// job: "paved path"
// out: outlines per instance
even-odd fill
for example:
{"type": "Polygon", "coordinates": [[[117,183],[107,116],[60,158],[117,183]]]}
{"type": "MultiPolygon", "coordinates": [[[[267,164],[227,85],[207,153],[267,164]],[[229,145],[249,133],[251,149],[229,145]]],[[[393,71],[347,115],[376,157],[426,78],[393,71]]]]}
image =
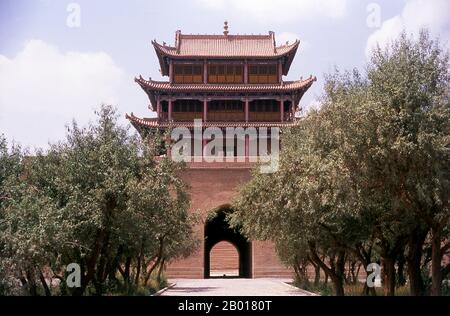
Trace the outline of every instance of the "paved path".
{"type": "Polygon", "coordinates": [[[305,296],[312,294],[289,285],[285,283],[291,281],[286,279],[280,279],[265,278],[261,279],[171,279],[170,283],[176,283],[176,285],[161,294],[163,296],[305,296]]]}

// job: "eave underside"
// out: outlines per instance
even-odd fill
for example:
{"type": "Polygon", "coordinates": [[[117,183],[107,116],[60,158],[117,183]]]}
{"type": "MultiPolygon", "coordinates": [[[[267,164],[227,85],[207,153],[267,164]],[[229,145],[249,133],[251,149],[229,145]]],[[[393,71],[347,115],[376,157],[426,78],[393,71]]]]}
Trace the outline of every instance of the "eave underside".
{"type": "Polygon", "coordinates": [[[172,84],[168,82],[161,82],[149,80],[147,81],[141,77],[134,79],[147,94],[149,98],[152,110],[156,111],[158,97],[160,100],[169,99],[212,99],[216,98],[235,99],[241,99],[246,97],[251,99],[264,98],[285,98],[292,101],[296,105],[298,104],[303,95],[311,86],[316,80],[315,76],[304,80],[289,82],[284,82],[281,84],[239,84],[235,85],[231,84],[172,84]]]}
{"type": "Polygon", "coordinates": [[[176,48],[162,45],[153,40],[151,45],[153,45],[161,67],[161,72],[163,76],[169,76],[169,66],[170,60],[178,61],[195,60],[209,61],[218,60],[233,60],[250,61],[254,60],[265,61],[281,61],[283,70],[283,75],[287,75],[294,58],[298,49],[300,42],[298,41],[291,45],[283,46],[276,48],[273,54],[262,55],[254,55],[250,54],[246,55],[226,54],[215,55],[211,54],[193,54],[185,55],[177,53],[176,48]],[[278,50],[278,53],[274,53],[278,50]]]}
{"type": "MultiPolygon", "coordinates": [[[[130,115],[126,114],[126,117],[141,135],[145,135],[159,133],[163,133],[164,131],[179,127],[191,129],[195,127],[193,121],[185,122],[160,122],[155,118],[140,118],[131,113],[130,115]]],[[[274,128],[272,127],[283,128],[297,126],[298,123],[295,119],[294,121],[284,122],[202,122],[202,127],[203,129],[211,127],[220,128],[228,128],[226,127],[237,128],[241,127],[244,128],[274,128]]]]}

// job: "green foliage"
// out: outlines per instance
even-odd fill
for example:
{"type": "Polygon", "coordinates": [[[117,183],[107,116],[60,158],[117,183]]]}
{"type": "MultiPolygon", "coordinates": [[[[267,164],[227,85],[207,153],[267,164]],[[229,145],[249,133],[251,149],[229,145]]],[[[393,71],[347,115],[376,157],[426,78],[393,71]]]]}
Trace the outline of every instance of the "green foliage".
{"type": "Polygon", "coordinates": [[[0,256],[0,264],[15,278],[21,280],[24,287],[33,295],[38,294],[45,285],[40,279],[44,274],[48,281],[55,278],[62,279],[60,294],[82,295],[92,293],[101,295],[118,285],[117,276],[119,272],[128,289],[146,287],[150,273],[154,270],[161,274],[166,263],[175,258],[188,255],[196,245],[192,232],[193,218],[188,215],[189,201],[185,185],[178,176],[182,166],[174,163],[167,158],[157,161],[153,159],[157,150],[146,141],[142,142],[134,135],[130,136],[127,129],[117,125],[117,114],[111,106],[103,106],[98,113],[98,122],[81,129],[74,121],[69,128],[66,141],[52,145],[48,151],[38,151],[35,156],[26,156],[20,149],[15,147],[9,153],[3,138],[0,142],[0,190],[2,197],[0,208],[0,246],[4,249],[0,256]],[[68,289],[65,285],[65,267],[72,262],[80,264],[82,273],[82,288],[68,289]]]}
{"type": "Polygon", "coordinates": [[[327,75],[321,109],[310,113],[294,127],[284,131],[279,171],[274,174],[253,174],[251,182],[244,186],[234,205],[236,212],[231,215],[230,222],[250,238],[274,241],[281,259],[298,271],[305,261],[319,265],[331,277],[336,294],[343,295],[344,264],[349,255],[355,255],[365,266],[379,256],[385,271],[385,291],[391,295],[395,289],[395,276],[394,263],[406,249],[407,243],[420,227],[438,231],[433,236],[441,242],[449,242],[444,226],[448,225],[450,192],[450,100],[449,96],[450,74],[448,53],[443,52],[438,43],[430,39],[423,31],[418,42],[403,35],[388,48],[375,51],[364,75],[356,71],[327,75]]]}

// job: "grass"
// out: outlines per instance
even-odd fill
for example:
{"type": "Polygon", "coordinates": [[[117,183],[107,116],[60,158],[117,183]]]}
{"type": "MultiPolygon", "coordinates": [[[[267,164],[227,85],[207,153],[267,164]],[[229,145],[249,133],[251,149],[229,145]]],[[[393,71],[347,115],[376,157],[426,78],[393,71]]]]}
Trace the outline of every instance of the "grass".
{"type": "MultiPolygon", "coordinates": [[[[351,285],[344,285],[344,289],[346,297],[347,296],[362,296],[362,293],[364,288],[364,284],[362,283],[357,283],[359,284],[351,285]]],[[[395,296],[410,296],[409,286],[402,286],[395,289],[395,296]]],[[[377,296],[382,296],[384,295],[383,288],[381,287],[376,287],[375,289],[377,296]]]]}
{"type": "MultiPolygon", "coordinates": [[[[109,281],[105,282],[102,286],[104,296],[149,296],[157,292],[162,289],[168,285],[167,279],[165,275],[161,275],[161,279],[158,281],[157,277],[157,273],[152,273],[149,280],[147,285],[142,285],[144,281],[142,278],[137,286],[134,282],[129,283],[131,284],[126,285],[122,276],[119,274],[116,275],[116,281],[109,281]]],[[[52,295],[59,296],[70,295],[67,291],[67,289],[63,289],[60,285],[56,287],[52,288],[52,295]]],[[[93,296],[98,295],[95,288],[91,283],[86,289],[84,296],[93,296]]],[[[45,293],[40,293],[38,294],[42,295],[45,293]]]]}
{"type": "MultiPolygon", "coordinates": [[[[311,292],[318,294],[322,296],[334,296],[334,290],[332,282],[325,283],[320,281],[319,285],[315,285],[311,282],[307,283],[307,284],[296,281],[294,281],[292,285],[311,292]]],[[[356,284],[344,284],[344,291],[346,296],[363,296],[364,283],[358,283],[356,284]]],[[[395,295],[398,296],[410,296],[409,287],[406,285],[396,288],[395,295]]],[[[376,287],[375,289],[377,296],[384,296],[383,287],[376,287]]]]}

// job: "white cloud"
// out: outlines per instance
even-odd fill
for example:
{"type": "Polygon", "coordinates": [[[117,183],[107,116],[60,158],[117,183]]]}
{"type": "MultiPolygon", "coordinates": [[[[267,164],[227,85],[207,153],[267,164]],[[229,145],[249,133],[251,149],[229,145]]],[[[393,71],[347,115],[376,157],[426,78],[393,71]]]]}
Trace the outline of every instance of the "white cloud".
{"type": "Polygon", "coordinates": [[[450,11],[450,1],[446,0],[408,0],[400,14],[384,21],[381,27],[369,36],[366,47],[366,55],[369,56],[372,49],[379,43],[382,47],[394,39],[404,30],[408,33],[417,35],[421,28],[427,27],[433,35],[440,36],[443,41],[449,41],[450,37],[450,19],[447,18],[450,11]]]}
{"type": "Polygon", "coordinates": [[[312,99],[307,105],[303,105],[302,110],[302,116],[303,116],[307,115],[310,111],[315,110],[319,110],[322,106],[322,102],[317,99],[312,99]]]}
{"type": "Polygon", "coordinates": [[[94,116],[93,111],[102,103],[108,103],[117,104],[119,97],[119,91],[125,79],[124,73],[114,62],[110,56],[103,52],[88,53],[72,52],[62,52],[56,47],[39,40],[31,40],[26,43],[24,49],[11,59],[0,55],[0,86],[2,91],[0,95],[0,133],[5,133],[8,139],[13,139],[31,148],[35,146],[46,147],[48,140],[55,141],[63,138],[65,134],[65,125],[75,118],[81,123],[85,124],[94,116]]]}
{"type": "Polygon", "coordinates": [[[272,0],[197,0],[198,4],[206,8],[210,9],[223,11],[228,10],[239,13],[249,18],[279,21],[281,19],[285,21],[299,19],[313,19],[319,16],[323,16],[333,18],[338,18],[344,16],[346,12],[348,0],[317,0],[313,1],[309,0],[280,0],[276,1],[272,0]]]}

